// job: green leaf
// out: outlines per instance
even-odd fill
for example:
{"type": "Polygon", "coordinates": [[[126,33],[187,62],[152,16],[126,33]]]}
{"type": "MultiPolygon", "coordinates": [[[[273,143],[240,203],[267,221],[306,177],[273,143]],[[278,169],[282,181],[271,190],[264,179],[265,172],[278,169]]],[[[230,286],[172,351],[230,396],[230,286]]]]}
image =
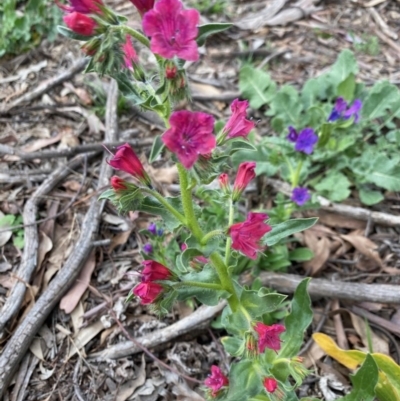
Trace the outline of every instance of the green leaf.
{"type": "Polygon", "coordinates": [[[232,356],[237,357],[241,356],[243,353],[245,349],[245,341],[236,337],[224,337],[220,339],[222,343],[226,352],[232,356]]]}
{"type": "Polygon", "coordinates": [[[358,73],[358,69],[357,62],[353,53],[350,50],[346,49],[339,54],[338,58],[327,75],[329,80],[335,84],[339,87],[341,83],[343,83],[351,74],[355,75],[358,73]]]}
{"type": "Polygon", "coordinates": [[[378,381],[378,369],[376,364],[372,356],[368,354],[363,364],[354,375],[351,375],[351,379],[353,386],[351,393],[342,398],[342,401],[373,401],[375,398],[375,387],[378,381]]]}
{"type": "Polygon", "coordinates": [[[399,90],[395,85],[391,84],[387,81],[380,81],[369,91],[368,95],[364,101],[361,113],[364,120],[370,121],[387,115],[387,109],[390,109],[392,104],[400,100],[400,94],[399,90]]]}
{"type": "Polygon", "coordinates": [[[10,214],[3,215],[5,216],[0,217],[0,228],[11,227],[14,223],[16,218],[14,215],[10,214]]]}
{"type": "Polygon", "coordinates": [[[337,90],[337,95],[342,97],[348,102],[349,102],[354,99],[353,98],[355,89],[355,77],[354,73],[350,73],[347,78],[338,85],[337,90]]]}
{"type": "Polygon", "coordinates": [[[262,378],[258,372],[263,370],[261,368],[256,361],[248,360],[243,360],[232,365],[229,375],[229,390],[226,399],[228,401],[242,401],[247,400],[263,391],[262,378]]]}
{"type": "Polygon", "coordinates": [[[221,323],[228,333],[235,335],[241,336],[243,337],[245,333],[250,329],[250,323],[246,316],[241,309],[233,313],[228,306],[223,311],[221,319],[221,323]]]}
{"type": "Polygon", "coordinates": [[[322,195],[326,197],[332,201],[340,202],[349,197],[350,193],[350,182],[345,175],[339,172],[332,172],[313,187],[322,195]]]}
{"type": "Polygon", "coordinates": [[[13,237],[13,242],[14,246],[18,248],[19,249],[23,249],[24,247],[24,232],[21,230],[19,230],[17,235],[13,237]]]}
{"type": "Polygon", "coordinates": [[[210,24],[205,24],[198,27],[198,35],[196,39],[198,46],[202,46],[205,42],[207,37],[213,34],[217,33],[222,32],[230,28],[233,24],[229,23],[208,23],[210,24]]]}
{"type": "Polygon", "coordinates": [[[318,142],[317,147],[320,148],[324,147],[328,142],[331,136],[333,128],[333,125],[329,123],[323,123],[321,127],[321,129],[318,142]]]}
{"type": "Polygon", "coordinates": [[[314,257],[314,253],[308,248],[297,248],[294,250],[289,252],[289,259],[295,261],[306,261],[310,260],[314,257]]]}
{"type": "Polygon", "coordinates": [[[192,261],[195,257],[199,256],[203,256],[203,253],[199,250],[195,248],[187,248],[183,252],[179,254],[176,260],[176,265],[178,269],[182,272],[187,272],[188,270],[190,261],[192,261]]]}
{"type": "MultiPolygon", "coordinates": [[[[159,202],[153,198],[145,197],[142,202],[138,205],[137,210],[145,212],[151,214],[161,216],[163,219],[163,221],[169,231],[173,231],[181,225],[181,223],[159,202]]],[[[168,197],[164,199],[166,199],[175,209],[179,210],[181,209],[180,198],[168,198],[168,197]]]]}
{"type": "Polygon", "coordinates": [[[266,313],[270,313],[274,311],[279,308],[283,301],[287,298],[285,295],[274,293],[265,294],[264,291],[260,291],[248,290],[244,289],[242,293],[240,298],[240,302],[253,319],[259,318],[261,316],[266,313]]]}
{"type": "Polygon", "coordinates": [[[302,280],[296,289],[291,304],[291,312],[285,319],[284,325],[287,330],[281,335],[282,343],[282,347],[279,353],[279,358],[291,358],[297,355],[297,354],[300,349],[304,339],[304,333],[307,328],[312,322],[313,312],[311,308],[311,301],[307,289],[310,279],[308,278],[302,280]]]}
{"type": "Polygon", "coordinates": [[[376,185],[389,191],[400,191],[400,166],[390,166],[390,163],[385,163],[383,164],[376,165],[374,171],[368,176],[368,181],[376,185]]]}
{"type": "Polygon", "coordinates": [[[92,37],[78,34],[71,30],[63,26],[58,26],[57,29],[59,33],[68,38],[80,41],[87,41],[92,37]]]}
{"type": "Polygon", "coordinates": [[[154,140],[151,150],[149,158],[149,163],[153,163],[158,157],[160,155],[164,148],[164,144],[162,140],[160,135],[158,135],[154,140]]]}
{"type": "Polygon", "coordinates": [[[272,99],[275,93],[275,84],[273,83],[269,74],[265,72],[250,66],[244,66],[241,70],[239,76],[239,89],[243,97],[249,99],[250,105],[252,108],[257,109],[266,104],[272,99]]]}
{"type": "Polygon", "coordinates": [[[272,226],[272,230],[262,238],[262,243],[269,246],[273,246],[283,239],[295,233],[303,231],[313,226],[318,220],[318,218],[303,218],[299,219],[292,219],[282,223],[272,226]]]}
{"type": "Polygon", "coordinates": [[[288,85],[284,85],[276,95],[275,95],[270,103],[270,108],[265,115],[272,116],[276,116],[280,117],[289,125],[298,125],[299,120],[302,109],[302,104],[301,104],[298,91],[292,86],[288,85]]]}
{"type": "Polygon", "coordinates": [[[372,205],[376,204],[384,200],[384,197],[380,191],[373,190],[366,188],[361,188],[359,192],[360,199],[362,203],[369,206],[372,205]]]}
{"type": "Polygon", "coordinates": [[[236,138],[234,139],[229,141],[230,147],[229,155],[230,154],[231,155],[236,152],[240,150],[251,151],[255,151],[258,149],[248,141],[244,139],[240,138],[236,138]]]}

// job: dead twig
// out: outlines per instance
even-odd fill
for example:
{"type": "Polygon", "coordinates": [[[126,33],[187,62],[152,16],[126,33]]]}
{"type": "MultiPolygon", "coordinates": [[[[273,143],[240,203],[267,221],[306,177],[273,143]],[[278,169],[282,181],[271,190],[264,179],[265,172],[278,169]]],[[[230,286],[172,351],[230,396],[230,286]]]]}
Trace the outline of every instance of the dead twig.
{"type": "MultiPolygon", "coordinates": [[[[368,222],[371,219],[375,223],[390,226],[400,226],[400,216],[397,216],[386,213],[373,211],[359,207],[355,207],[343,204],[336,204],[319,195],[318,199],[323,210],[339,214],[368,222]]],[[[290,196],[292,191],[289,184],[276,179],[266,178],[268,184],[269,184],[278,191],[290,196]]]]}
{"type": "Polygon", "coordinates": [[[78,359],[74,369],[73,379],[73,383],[75,395],[78,401],[86,401],[86,400],[81,391],[79,384],[79,378],[78,378],[81,365],[81,360],[79,357],[78,359]]]}
{"type": "Polygon", "coordinates": [[[0,109],[0,114],[6,113],[13,108],[23,103],[32,101],[43,94],[48,92],[49,90],[63,82],[68,80],[76,74],[82,71],[85,67],[88,61],[87,57],[82,59],[80,59],[75,63],[68,69],[62,72],[58,75],[50,79],[43,82],[32,91],[22,96],[3,108],[3,110],[0,109]]]}
{"type": "MultiPolygon", "coordinates": [[[[63,166],[58,169],[52,174],[48,178],[35,192],[30,199],[26,202],[23,213],[23,224],[18,228],[24,228],[24,239],[25,243],[22,261],[16,273],[18,280],[13,287],[2,309],[0,316],[0,333],[2,333],[6,325],[12,317],[14,317],[19,310],[25,295],[26,289],[26,283],[29,283],[37,264],[37,254],[39,243],[38,238],[37,225],[42,221],[36,221],[36,216],[38,212],[38,205],[45,195],[51,191],[59,182],[65,178],[85,160],[86,156],[81,156],[68,163],[67,167],[63,166]]],[[[65,212],[73,202],[69,202],[66,208],[50,218],[55,218],[65,212]]],[[[78,191],[73,200],[74,202],[80,191],[78,191]]],[[[48,218],[41,220],[43,221],[50,220],[48,218]]]]}
{"type": "MultiPolygon", "coordinates": [[[[81,233],[77,241],[77,245],[74,251],[67,260],[61,269],[27,314],[6,345],[0,358],[0,399],[2,398],[20,362],[30,345],[33,338],[53,309],[78,276],[83,265],[92,250],[92,245],[93,237],[97,232],[104,203],[98,202],[97,198],[92,198],[88,211],[82,224],[81,233]]],[[[118,91],[116,82],[112,81],[108,95],[106,117],[106,141],[112,142],[116,140],[117,131],[117,107],[118,91]]],[[[106,162],[106,156],[104,156],[101,167],[98,183],[99,188],[105,186],[108,182],[111,175],[111,169],[106,162]]]]}

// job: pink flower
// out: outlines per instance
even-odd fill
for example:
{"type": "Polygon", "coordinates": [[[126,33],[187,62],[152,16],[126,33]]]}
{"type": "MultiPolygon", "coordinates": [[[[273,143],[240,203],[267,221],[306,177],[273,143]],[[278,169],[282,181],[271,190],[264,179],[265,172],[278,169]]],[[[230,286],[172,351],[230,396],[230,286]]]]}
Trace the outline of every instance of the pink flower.
{"type": "Polygon", "coordinates": [[[125,67],[131,69],[133,68],[134,64],[138,64],[138,57],[136,52],[132,44],[132,43],[131,39],[129,35],[126,35],[126,39],[123,45],[122,44],[122,48],[124,55],[124,59],[125,67]]]}
{"type": "Polygon", "coordinates": [[[142,164],[137,156],[134,152],[130,145],[127,143],[122,145],[117,148],[117,151],[112,159],[108,161],[108,164],[115,169],[124,171],[130,174],[136,178],[141,182],[146,185],[150,185],[150,179],[144,169],[142,164]]]}
{"type": "Polygon", "coordinates": [[[278,385],[277,381],[273,378],[272,377],[268,377],[264,379],[263,384],[267,392],[272,393],[277,389],[278,385]]]}
{"type": "Polygon", "coordinates": [[[132,4],[136,7],[140,14],[143,16],[143,14],[152,9],[153,9],[155,1],[156,0],[130,0],[132,4]]]}
{"type": "Polygon", "coordinates": [[[223,130],[227,134],[228,138],[241,137],[247,137],[248,133],[255,127],[255,123],[247,119],[246,111],[249,104],[247,100],[241,101],[238,99],[236,99],[232,102],[231,107],[232,115],[225,126],[223,130]]]}
{"type": "Polygon", "coordinates": [[[58,0],[55,1],[59,8],[69,13],[76,12],[84,14],[93,13],[101,13],[99,6],[104,6],[102,0],[70,0],[70,6],[65,5],[61,3],[60,4],[58,0]]]}
{"type": "Polygon", "coordinates": [[[254,328],[257,333],[259,337],[258,340],[258,344],[259,352],[263,353],[266,347],[275,351],[280,350],[281,346],[281,341],[279,335],[286,330],[284,326],[280,324],[274,324],[270,326],[264,324],[258,321],[254,328]]]}
{"type": "Polygon", "coordinates": [[[134,288],[133,293],[140,298],[141,298],[141,304],[148,304],[153,303],[163,290],[162,286],[156,283],[152,282],[143,282],[139,284],[134,288]]]}
{"type": "Polygon", "coordinates": [[[204,382],[205,386],[209,387],[211,389],[212,393],[212,397],[215,397],[220,390],[225,386],[228,386],[229,382],[228,378],[224,375],[219,367],[215,365],[211,365],[211,373],[208,377],[204,382]]]}
{"type": "Polygon", "coordinates": [[[182,59],[190,61],[196,61],[199,57],[196,40],[198,32],[199,12],[194,9],[184,10],[182,4],[179,0],[159,0],[155,5],[153,9],[145,14],[143,18],[143,29],[146,35],[151,37],[151,51],[165,58],[170,59],[176,56],[182,59]]]}
{"type": "Polygon", "coordinates": [[[72,13],[65,15],[63,19],[68,28],[78,34],[85,36],[89,36],[93,35],[97,24],[93,19],[86,15],[78,12],[72,12],[72,13]]]}
{"type": "Polygon", "coordinates": [[[148,282],[158,280],[166,280],[172,277],[172,273],[171,272],[168,268],[161,264],[155,261],[151,260],[147,260],[143,261],[143,263],[144,267],[145,266],[142,272],[142,282],[148,282]]]}
{"type": "Polygon", "coordinates": [[[214,126],[214,118],[209,114],[198,112],[192,112],[183,110],[172,113],[170,120],[170,128],[163,134],[162,139],[167,148],[172,152],[176,154],[183,166],[188,169],[192,167],[199,157],[199,155],[207,155],[216,147],[216,139],[213,134],[214,126]]]}
{"type": "Polygon", "coordinates": [[[126,181],[117,176],[113,176],[110,181],[111,185],[115,192],[116,191],[127,190],[126,181]]]}
{"type": "Polygon", "coordinates": [[[247,217],[247,220],[241,223],[236,223],[229,228],[229,233],[232,239],[232,248],[241,252],[252,259],[256,259],[258,250],[262,252],[263,248],[259,243],[262,237],[272,229],[268,224],[263,222],[268,219],[268,215],[263,213],[254,213],[250,212],[247,217]]]}
{"type": "Polygon", "coordinates": [[[237,175],[235,180],[233,189],[232,200],[235,201],[239,200],[240,196],[251,180],[255,178],[256,175],[254,169],[255,171],[256,163],[254,162],[242,162],[239,166],[237,175]]]}

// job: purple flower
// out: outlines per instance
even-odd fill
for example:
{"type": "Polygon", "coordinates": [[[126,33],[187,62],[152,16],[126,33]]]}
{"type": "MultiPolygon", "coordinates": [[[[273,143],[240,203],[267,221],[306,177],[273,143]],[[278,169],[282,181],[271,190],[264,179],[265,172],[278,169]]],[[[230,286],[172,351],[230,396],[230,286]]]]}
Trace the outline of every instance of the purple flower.
{"type": "Polygon", "coordinates": [[[152,234],[155,235],[157,234],[157,227],[155,223],[150,223],[148,227],[148,231],[152,234]]]}
{"type": "Polygon", "coordinates": [[[168,59],[172,59],[175,56],[188,61],[198,61],[199,55],[196,40],[199,31],[197,27],[200,17],[199,11],[192,9],[184,10],[181,1],[177,0],[160,0],[154,4],[154,8],[146,13],[143,18],[143,29],[146,35],[151,37],[151,48],[152,52],[168,59]]]}
{"type": "Polygon", "coordinates": [[[298,134],[296,130],[293,126],[289,126],[288,129],[289,129],[289,133],[286,138],[291,142],[296,143],[299,135],[298,134]]]}
{"type": "Polygon", "coordinates": [[[302,152],[309,155],[313,152],[315,144],[318,142],[318,137],[315,133],[313,129],[307,127],[302,130],[299,134],[297,139],[295,143],[295,150],[299,152],[302,152]]]}
{"type": "Polygon", "coordinates": [[[143,252],[147,254],[149,254],[153,252],[153,248],[151,244],[150,243],[146,243],[143,247],[143,252]]]}
{"type": "Polygon", "coordinates": [[[158,236],[162,236],[164,232],[165,231],[161,228],[157,229],[157,234],[158,236]]]}
{"type": "Polygon", "coordinates": [[[346,101],[341,97],[336,99],[335,105],[330,114],[328,118],[328,122],[332,122],[336,121],[341,118],[344,119],[348,119],[354,116],[354,122],[356,123],[359,121],[361,108],[362,108],[362,101],[357,98],[349,108],[346,101]]]}
{"type": "Polygon", "coordinates": [[[307,202],[310,198],[311,197],[309,191],[308,192],[307,188],[301,187],[297,187],[295,188],[294,188],[292,193],[291,200],[299,206],[301,206],[307,202]]]}
{"type": "Polygon", "coordinates": [[[344,112],[343,117],[345,119],[351,118],[353,115],[354,119],[354,122],[357,124],[360,118],[360,113],[362,106],[362,102],[360,99],[356,99],[350,107],[344,112]]]}

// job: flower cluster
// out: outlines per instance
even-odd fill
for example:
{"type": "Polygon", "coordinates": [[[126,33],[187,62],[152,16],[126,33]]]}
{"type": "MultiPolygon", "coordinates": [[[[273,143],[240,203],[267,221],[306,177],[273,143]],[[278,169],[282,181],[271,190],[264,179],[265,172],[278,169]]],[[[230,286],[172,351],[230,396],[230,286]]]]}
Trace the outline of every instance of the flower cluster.
{"type": "Polygon", "coordinates": [[[294,127],[290,126],[289,129],[289,133],[287,139],[291,142],[295,143],[295,150],[309,155],[313,152],[315,146],[318,141],[318,137],[313,129],[308,127],[302,130],[298,133],[294,127]]]}
{"type": "Polygon", "coordinates": [[[219,367],[215,365],[211,365],[211,373],[208,378],[204,381],[205,386],[209,388],[211,393],[211,397],[216,397],[221,390],[225,387],[229,385],[229,381],[227,377],[224,375],[219,367]]]}
{"type": "Polygon", "coordinates": [[[362,101],[359,99],[355,99],[352,105],[350,107],[347,103],[342,97],[336,98],[335,104],[328,118],[328,122],[334,122],[340,119],[346,120],[352,117],[354,118],[354,122],[357,123],[359,122],[362,105],[362,101]]]}
{"type": "Polygon", "coordinates": [[[168,280],[173,278],[173,274],[168,268],[161,264],[155,261],[151,260],[146,260],[143,262],[144,268],[141,274],[141,283],[136,286],[133,290],[133,294],[141,299],[141,304],[150,304],[155,302],[164,289],[163,285],[162,285],[157,282],[164,280],[168,280]]]}

